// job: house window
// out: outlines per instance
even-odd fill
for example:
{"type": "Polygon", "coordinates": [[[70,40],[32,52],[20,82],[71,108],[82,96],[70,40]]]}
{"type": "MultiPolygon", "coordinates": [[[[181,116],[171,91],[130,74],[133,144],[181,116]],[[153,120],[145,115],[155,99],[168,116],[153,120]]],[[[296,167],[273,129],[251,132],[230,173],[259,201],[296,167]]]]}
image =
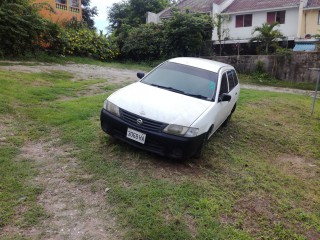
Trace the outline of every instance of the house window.
{"type": "Polygon", "coordinates": [[[62,4],[66,4],[66,0],[55,0],[56,3],[62,4]]]}
{"type": "Polygon", "coordinates": [[[318,13],[318,25],[320,25],[320,10],[318,13]]]}
{"type": "Polygon", "coordinates": [[[267,23],[272,24],[270,23],[276,22],[280,24],[284,24],[285,22],[285,11],[277,11],[275,12],[268,12],[267,15],[267,23]]]}
{"type": "Polygon", "coordinates": [[[79,1],[77,0],[70,0],[70,5],[71,7],[75,7],[78,8],[79,6],[79,1]]]}
{"type": "Polygon", "coordinates": [[[237,15],[236,18],[236,26],[237,28],[242,27],[248,27],[252,26],[252,14],[247,14],[245,15],[237,15]]]}

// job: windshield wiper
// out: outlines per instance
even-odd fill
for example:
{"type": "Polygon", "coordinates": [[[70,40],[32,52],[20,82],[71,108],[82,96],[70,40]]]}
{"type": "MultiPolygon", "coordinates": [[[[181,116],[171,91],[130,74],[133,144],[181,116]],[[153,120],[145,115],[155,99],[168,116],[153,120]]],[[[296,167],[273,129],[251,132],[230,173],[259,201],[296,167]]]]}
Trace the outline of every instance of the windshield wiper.
{"type": "Polygon", "coordinates": [[[164,89],[175,92],[188,96],[197,98],[202,99],[208,100],[209,99],[205,96],[199,94],[195,94],[185,93],[184,91],[180,90],[170,87],[163,86],[155,84],[151,84],[151,86],[153,86],[164,89]]]}
{"type": "Polygon", "coordinates": [[[197,98],[208,100],[208,97],[198,94],[194,94],[184,93],[185,95],[197,98]]]}
{"type": "Polygon", "coordinates": [[[171,87],[168,87],[155,84],[151,84],[151,86],[153,86],[164,89],[175,92],[183,94],[185,94],[185,92],[171,87]]]}

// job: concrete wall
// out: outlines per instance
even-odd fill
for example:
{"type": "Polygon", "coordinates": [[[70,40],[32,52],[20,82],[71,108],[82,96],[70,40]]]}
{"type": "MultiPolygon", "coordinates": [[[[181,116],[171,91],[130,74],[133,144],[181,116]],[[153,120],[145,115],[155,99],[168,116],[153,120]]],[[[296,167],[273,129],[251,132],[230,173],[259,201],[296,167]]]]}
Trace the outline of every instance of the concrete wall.
{"type": "Polygon", "coordinates": [[[295,52],[288,56],[265,55],[243,56],[244,55],[236,56],[215,56],[211,59],[218,61],[224,62],[234,66],[238,72],[243,73],[251,73],[257,70],[257,66],[259,65],[263,66],[264,71],[270,73],[275,77],[282,80],[292,82],[298,82],[315,83],[317,79],[318,75],[318,71],[310,71],[309,68],[320,68],[320,52],[305,53],[307,52],[295,52]]]}

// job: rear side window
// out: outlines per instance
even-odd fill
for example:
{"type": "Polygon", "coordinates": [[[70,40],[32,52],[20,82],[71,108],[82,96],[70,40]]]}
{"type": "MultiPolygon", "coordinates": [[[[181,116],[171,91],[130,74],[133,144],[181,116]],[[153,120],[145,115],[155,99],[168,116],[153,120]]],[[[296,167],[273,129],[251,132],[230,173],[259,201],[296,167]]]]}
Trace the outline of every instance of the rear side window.
{"type": "Polygon", "coordinates": [[[235,71],[236,70],[230,70],[230,72],[229,70],[227,74],[228,78],[229,86],[229,91],[230,91],[238,84],[238,80],[237,75],[235,71]]]}
{"type": "Polygon", "coordinates": [[[228,87],[228,82],[227,73],[224,73],[222,76],[221,82],[220,93],[219,91],[219,96],[224,93],[228,93],[229,92],[228,87]]]}
{"type": "Polygon", "coordinates": [[[231,72],[232,72],[235,85],[235,86],[238,85],[238,81],[239,83],[237,75],[235,71],[236,70],[231,70],[231,72]]]}
{"type": "Polygon", "coordinates": [[[235,86],[234,77],[231,71],[228,71],[227,76],[228,76],[229,86],[229,91],[231,91],[234,87],[235,86]]]}

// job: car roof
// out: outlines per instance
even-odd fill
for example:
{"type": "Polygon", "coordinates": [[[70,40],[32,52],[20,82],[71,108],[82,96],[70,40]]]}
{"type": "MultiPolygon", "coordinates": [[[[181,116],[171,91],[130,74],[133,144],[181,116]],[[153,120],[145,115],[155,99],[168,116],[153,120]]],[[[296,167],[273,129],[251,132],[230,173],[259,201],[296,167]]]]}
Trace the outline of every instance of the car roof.
{"type": "Polygon", "coordinates": [[[174,58],[167,61],[171,62],[186,65],[202,69],[218,73],[221,68],[226,67],[233,68],[232,66],[224,63],[207,59],[190,57],[177,57],[179,58],[174,58]]]}

